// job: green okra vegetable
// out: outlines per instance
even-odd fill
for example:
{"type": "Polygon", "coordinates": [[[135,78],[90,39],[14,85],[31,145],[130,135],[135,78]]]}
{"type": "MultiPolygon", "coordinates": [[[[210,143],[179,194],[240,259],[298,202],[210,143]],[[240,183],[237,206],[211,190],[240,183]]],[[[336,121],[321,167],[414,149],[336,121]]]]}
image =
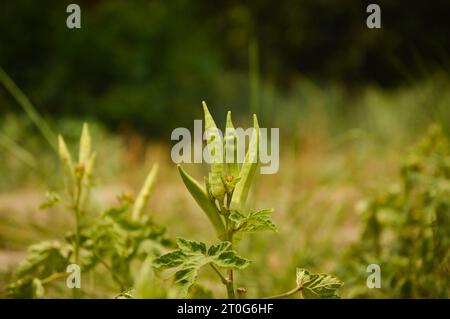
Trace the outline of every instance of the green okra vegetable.
{"type": "Polygon", "coordinates": [[[258,158],[259,150],[259,136],[260,134],[258,121],[256,114],[253,117],[253,122],[254,124],[252,137],[250,141],[249,147],[240,171],[239,178],[240,179],[235,186],[233,194],[230,205],[230,210],[235,210],[241,212],[245,207],[246,200],[258,165],[259,157],[258,158]]]}
{"type": "Polygon", "coordinates": [[[80,139],[79,152],[79,158],[78,162],[82,164],[86,164],[89,159],[91,152],[91,141],[88,124],[84,123],[83,125],[82,132],[80,139]]]}
{"type": "Polygon", "coordinates": [[[139,193],[133,206],[132,215],[132,219],[137,220],[142,214],[148,201],[155,184],[156,176],[158,172],[158,164],[155,164],[152,168],[150,172],[147,176],[143,186],[139,193]]]}
{"type": "Polygon", "coordinates": [[[205,131],[207,138],[207,146],[210,158],[210,166],[211,170],[208,177],[212,196],[222,202],[225,194],[225,187],[222,181],[222,178],[224,174],[223,145],[222,139],[214,120],[211,115],[209,111],[205,102],[202,102],[203,106],[205,122],[205,131]]]}
{"type": "MultiPolygon", "coordinates": [[[[129,291],[133,284],[132,268],[130,264],[145,260],[143,267],[151,271],[151,260],[173,244],[165,236],[164,228],[148,218],[138,218],[142,213],[151,193],[157,170],[157,164],[152,168],[133,206],[128,204],[133,202],[132,195],[125,193],[119,197],[119,206],[110,207],[96,216],[90,215],[98,207],[86,205],[91,192],[96,155],[91,148],[91,139],[88,125],[84,123],[80,140],[77,160],[70,154],[62,136],[58,136],[59,154],[67,194],[60,194],[54,191],[47,192],[47,201],[40,205],[40,209],[47,209],[62,203],[72,215],[73,221],[73,229],[66,234],[64,242],[56,241],[45,241],[30,247],[28,256],[18,267],[13,282],[6,287],[5,293],[8,298],[40,298],[45,296],[46,286],[50,286],[58,281],[64,281],[71,273],[66,266],[73,264],[79,265],[86,275],[98,267],[102,267],[108,271],[112,279],[121,293],[118,297],[130,297],[129,291]],[[134,220],[132,215],[137,216],[134,220]]],[[[81,297],[80,291],[85,287],[77,287],[81,290],[75,289],[71,290],[74,298],[81,297]]],[[[142,275],[150,280],[147,272],[142,275]]]]}
{"type": "Polygon", "coordinates": [[[83,168],[83,172],[81,181],[82,187],[79,189],[80,193],[80,200],[79,204],[80,210],[84,210],[83,209],[86,203],[90,191],[90,187],[92,184],[92,174],[96,158],[96,153],[93,153],[89,155],[89,156],[86,163],[84,164],[83,168]]]}
{"type": "Polygon", "coordinates": [[[237,151],[238,146],[237,141],[237,135],[231,119],[231,113],[230,110],[227,114],[227,117],[225,133],[225,155],[227,172],[227,176],[232,176],[233,178],[237,178],[239,174],[239,168],[237,155],[237,151]]]}
{"type": "Polygon", "coordinates": [[[88,123],[84,123],[83,126],[79,144],[79,159],[78,164],[75,169],[75,175],[77,178],[77,167],[79,171],[78,175],[80,186],[78,191],[80,192],[79,199],[79,207],[82,211],[88,197],[89,189],[92,183],[92,173],[94,166],[96,158],[96,154],[91,152],[91,140],[88,123]]]}
{"type": "Polygon", "coordinates": [[[197,203],[202,209],[206,214],[210,221],[214,227],[219,238],[225,233],[225,229],[219,212],[217,208],[210,199],[204,189],[200,186],[198,182],[194,179],[178,164],[178,169],[185,185],[197,203]]]}
{"type": "Polygon", "coordinates": [[[60,134],[58,137],[58,150],[60,159],[63,165],[64,175],[64,179],[67,192],[70,197],[74,196],[75,190],[76,179],[75,175],[75,171],[72,159],[65,142],[63,137],[60,134]]]}
{"type": "MultiPolygon", "coordinates": [[[[205,189],[178,165],[178,169],[185,185],[198,204],[206,214],[217,232],[220,242],[207,250],[205,243],[182,239],[177,240],[178,249],[160,256],[153,261],[153,268],[158,271],[175,268],[174,283],[179,291],[178,296],[184,298],[188,296],[190,291],[198,279],[198,270],[205,266],[209,265],[225,287],[229,299],[241,296],[245,288],[241,287],[236,288],[234,272],[242,270],[250,264],[250,260],[240,256],[237,251],[238,244],[244,235],[265,231],[277,232],[277,228],[272,219],[273,209],[251,210],[244,212],[247,197],[258,166],[259,156],[260,129],[256,115],[253,116],[253,133],[249,143],[245,158],[240,170],[238,163],[237,134],[232,124],[230,111],[227,115],[226,129],[223,142],[218,132],[216,125],[204,101],[203,106],[205,117],[205,131],[210,130],[207,143],[208,150],[213,157],[209,174],[205,179],[205,189]],[[218,150],[224,152],[225,161],[219,156],[220,161],[214,161],[214,156],[218,150]]],[[[307,298],[322,298],[337,297],[337,291],[343,284],[334,277],[324,274],[312,274],[304,272],[300,285],[285,293],[273,296],[270,298],[282,298],[291,296],[304,291],[307,298]]]]}

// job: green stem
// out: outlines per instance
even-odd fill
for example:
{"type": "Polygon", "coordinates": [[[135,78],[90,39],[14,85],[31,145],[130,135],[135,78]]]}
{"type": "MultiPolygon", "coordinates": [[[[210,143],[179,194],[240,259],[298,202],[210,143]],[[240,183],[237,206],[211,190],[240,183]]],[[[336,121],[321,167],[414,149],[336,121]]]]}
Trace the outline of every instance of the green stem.
{"type": "Polygon", "coordinates": [[[214,271],[220,278],[223,284],[225,285],[227,284],[227,280],[217,268],[214,264],[211,263],[209,264],[214,271]]]}
{"type": "MultiPolygon", "coordinates": [[[[235,299],[234,281],[234,277],[233,270],[229,269],[227,272],[226,286],[228,298],[231,299],[235,299]]],[[[230,243],[232,243],[233,231],[232,232],[234,225],[230,221],[228,218],[229,213],[228,208],[222,207],[222,208],[225,218],[226,229],[227,239],[230,243]]]]}
{"type": "Polygon", "coordinates": [[[301,286],[299,286],[287,292],[280,294],[264,298],[262,299],[280,299],[288,297],[292,295],[296,294],[296,293],[301,291],[301,286]]]}
{"type": "Polygon", "coordinates": [[[0,66],[0,81],[3,85],[25,112],[27,115],[36,126],[40,132],[54,150],[57,150],[56,145],[56,136],[42,116],[38,113],[36,109],[27,97],[2,68],[0,66]]]}
{"type": "Polygon", "coordinates": [[[230,271],[228,271],[228,278],[224,277],[214,264],[211,263],[209,264],[214,271],[219,277],[221,281],[225,286],[227,290],[227,294],[229,299],[234,299],[235,297],[232,277],[233,275],[231,270],[231,278],[230,275],[230,271]]]}
{"type": "Polygon", "coordinates": [[[57,272],[59,273],[54,273],[45,278],[42,279],[41,282],[44,285],[49,283],[53,281],[58,279],[67,277],[70,274],[66,272],[57,272]]]}
{"type": "Polygon", "coordinates": [[[119,276],[117,276],[113,269],[101,258],[97,255],[98,254],[93,253],[94,255],[99,261],[111,274],[114,281],[120,286],[120,290],[123,291],[126,287],[126,286],[119,276]]]}
{"type": "Polygon", "coordinates": [[[81,213],[80,209],[81,193],[81,177],[78,182],[77,189],[77,193],[75,205],[75,235],[74,252],[75,264],[79,265],[79,255],[80,235],[80,225],[81,213]]]}
{"type": "MultiPolygon", "coordinates": [[[[75,264],[79,266],[81,265],[79,263],[80,259],[80,239],[81,225],[80,227],[81,220],[80,222],[81,216],[81,209],[80,205],[81,201],[82,183],[82,178],[78,179],[77,191],[77,195],[76,197],[74,209],[75,213],[75,235],[74,250],[74,254],[75,264]]],[[[74,298],[78,298],[78,293],[77,289],[73,289],[73,296],[74,298]]]]}
{"type": "Polygon", "coordinates": [[[228,275],[226,287],[229,300],[230,299],[235,299],[234,285],[233,270],[231,269],[229,270],[228,271],[228,275]]]}

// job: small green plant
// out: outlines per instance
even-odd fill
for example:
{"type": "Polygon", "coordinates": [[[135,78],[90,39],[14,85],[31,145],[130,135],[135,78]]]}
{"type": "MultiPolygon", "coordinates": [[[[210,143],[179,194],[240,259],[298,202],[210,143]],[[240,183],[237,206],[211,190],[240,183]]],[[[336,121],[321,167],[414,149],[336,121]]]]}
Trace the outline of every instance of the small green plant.
{"type": "MultiPolygon", "coordinates": [[[[148,214],[144,214],[148,200],[155,182],[158,166],[154,166],[147,177],[143,186],[136,198],[130,193],[125,193],[119,196],[119,205],[96,215],[88,209],[93,181],[94,164],[96,155],[91,149],[91,141],[88,126],[84,124],[80,140],[78,161],[74,162],[62,136],[58,136],[59,148],[59,155],[64,173],[64,192],[47,192],[47,201],[41,205],[41,209],[46,209],[58,204],[64,205],[67,210],[71,212],[74,220],[74,229],[65,236],[66,241],[47,241],[32,245],[29,249],[30,254],[19,266],[16,273],[16,281],[7,287],[7,296],[14,298],[36,298],[43,297],[45,293],[44,286],[67,277],[71,273],[66,271],[68,265],[75,264],[79,266],[83,276],[98,266],[103,267],[117,285],[118,291],[124,292],[132,287],[134,278],[131,267],[134,261],[144,261],[160,254],[173,244],[164,237],[165,228],[157,225],[148,214]]],[[[80,290],[84,291],[82,286],[81,289],[73,289],[75,298],[81,296],[80,290]]]]}
{"type": "MultiPolygon", "coordinates": [[[[236,289],[234,271],[242,270],[250,265],[251,261],[239,255],[237,249],[241,238],[248,234],[264,231],[270,231],[277,232],[277,228],[271,218],[272,209],[255,210],[247,209],[247,198],[257,169],[259,158],[260,129],[256,115],[253,116],[253,132],[244,161],[240,168],[238,162],[238,137],[232,122],[230,112],[228,112],[225,132],[223,141],[211,114],[203,101],[208,153],[210,157],[210,170],[205,180],[204,188],[179,165],[178,170],[186,187],[198,205],[207,216],[216,233],[219,242],[209,247],[205,243],[178,238],[176,242],[178,249],[160,256],[153,261],[153,267],[159,271],[175,268],[174,282],[178,288],[178,297],[186,297],[190,289],[197,280],[200,268],[207,266],[211,267],[225,287],[229,298],[242,297],[246,288],[236,289]],[[224,275],[222,268],[226,271],[224,275]]],[[[328,274],[312,274],[302,268],[297,270],[297,285],[292,291],[272,297],[277,298],[287,297],[301,292],[305,298],[332,298],[337,297],[337,290],[344,284],[338,279],[328,274]]]]}
{"type": "Polygon", "coordinates": [[[350,259],[358,261],[356,267],[366,270],[363,265],[375,263],[381,267],[382,281],[381,289],[371,289],[376,296],[400,298],[426,298],[430,297],[447,298],[450,294],[450,143],[439,127],[432,125],[428,133],[408,155],[401,169],[401,182],[390,186],[387,191],[377,193],[361,203],[365,223],[360,242],[352,250],[350,259]]]}

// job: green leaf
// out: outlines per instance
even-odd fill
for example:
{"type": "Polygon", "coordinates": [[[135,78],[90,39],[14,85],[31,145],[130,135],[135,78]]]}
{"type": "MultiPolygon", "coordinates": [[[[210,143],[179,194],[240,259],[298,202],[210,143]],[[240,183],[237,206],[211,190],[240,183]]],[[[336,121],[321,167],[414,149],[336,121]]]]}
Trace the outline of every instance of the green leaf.
{"type": "MultiPolygon", "coordinates": [[[[121,228],[128,231],[132,231],[142,229],[143,225],[140,221],[134,220],[129,216],[128,212],[129,208],[127,204],[119,207],[114,207],[109,209],[103,213],[103,218],[108,217],[121,228]]],[[[103,230],[108,231],[108,229],[103,230]]]]}
{"type": "Polygon", "coordinates": [[[223,252],[215,256],[213,263],[217,266],[222,268],[243,269],[247,267],[250,263],[250,261],[237,255],[236,251],[232,250],[228,250],[228,251],[223,252]]]}
{"type": "Polygon", "coordinates": [[[180,238],[176,238],[176,242],[179,248],[183,253],[190,254],[194,253],[194,254],[198,253],[205,254],[206,252],[206,245],[202,242],[187,240],[180,238]]]}
{"type": "Polygon", "coordinates": [[[208,250],[208,255],[211,256],[217,255],[221,253],[230,249],[231,247],[231,243],[227,241],[225,241],[218,244],[211,246],[208,250]]]}
{"type": "Polygon", "coordinates": [[[59,194],[55,192],[47,192],[46,195],[46,201],[39,206],[40,209],[47,209],[52,207],[57,204],[61,201],[61,198],[59,194]]]}
{"type": "Polygon", "coordinates": [[[236,185],[233,193],[232,198],[230,205],[230,209],[242,212],[245,208],[245,206],[249,191],[258,165],[259,155],[259,137],[260,133],[258,121],[256,115],[254,115],[253,120],[254,120],[252,137],[250,141],[249,147],[243,163],[241,169],[239,176],[240,179],[236,185]]]}
{"type": "Polygon", "coordinates": [[[181,166],[177,166],[179,171],[182,179],[189,192],[200,207],[206,214],[210,221],[214,227],[217,234],[220,239],[225,232],[225,229],[217,207],[213,204],[203,188],[199,184],[199,183],[190,176],[183,170],[181,166]]]}
{"type": "Polygon", "coordinates": [[[33,298],[41,298],[44,296],[45,292],[44,288],[41,281],[39,279],[35,278],[34,278],[32,282],[32,288],[33,298]]]}
{"type": "Polygon", "coordinates": [[[126,205],[122,205],[124,206],[117,207],[113,207],[106,210],[103,214],[103,216],[107,216],[115,220],[123,218],[126,214],[128,210],[128,206],[126,205]]]}
{"type": "Polygon", "coordinates": [[[156,177],[158,170],[158,166],[156,163],[152,168],[146,179],[144,184],[137,197],[133,207],[132,214],[132,218],[135,219],[139,218],[142,214],[148,202],[151,193],[154,186],[156,177]]]}
{"type": "Polygon", "coordinates": [[[339,298],[336,291],[344,284],[339,279],[331,275],[325,274],[311,274],[307,269],[297,268],[296,276],[297,286],[301,287],[301,291],[304,298],[308,299],[327,298],[339,298]]]}
{"type": "Polygon", "coordinates": [[[158,257],[158,258],[154,259],[152,265],[155,269],[159,270],[163,270],[179,266],[180,265],[186,260],[186,254],[184,253],[180,250],[176,250],[165,254],[158,257]]]}
{"type": "Polygon", "coordinates": [[[30,252],[26,259],[20,263],[17,269],[17,274],[20,278],[26,275],[33,275],[34,277],[43,278],[52,274],[52,273],[64,271],[68,261],[68,247],[55,241],[43,242],[30,246],[29,251],[30,252]]]}
{"type": "Polygon", "coordinates": [[[6,291],[6,297],[14,299],[24,299],[41,298],[45,295],[45,290],[41,282],[38,278],[34,278],[28,275],[27,277],[19,279],[7,286],[6,291]]]}
{"type": "Polygon", "coordinates": [[[180,291],[179,292],[180,296],[187,296],[188,293],[191,286],[195,283],[198,276],[198,271],[201,266],[203,266],[203,264],[199,262],[195,263],[194,262],[187,266],[187,265],[175,273],[175,283],[180,287],[180,291]]]}
{"type": "Polygon", "coordinates": [[[242,269],[248,266],[250,261],[237,255],[235,251],[231,249],[231,242],[224,242],[211,246],[207,251],[204,243],[178,238],[177,243],[179,249],[156,258],[153,262],[153,267],[157,270],[163,270],[177,267],[178,269],[175,274],[174,279],[180,290],[180,296],[185,297],[188,293],[190,288],[195,282],[198,276],[199,269],[204,266],[211,263],[218,267],[234,269],[242,269]]]}
{"type": "Polygon", "coordinates": [[[236,233],[252,233],[270,230],[271,231],[277,232],[277,228],[275,224],[271,221],[271,215],[274,209],[266,209],[259,211],[255,212],[251,212],[246,216],[243,215],[236,211],[232,211],[229,216],[229,219],[235,223],[236,233]]]}

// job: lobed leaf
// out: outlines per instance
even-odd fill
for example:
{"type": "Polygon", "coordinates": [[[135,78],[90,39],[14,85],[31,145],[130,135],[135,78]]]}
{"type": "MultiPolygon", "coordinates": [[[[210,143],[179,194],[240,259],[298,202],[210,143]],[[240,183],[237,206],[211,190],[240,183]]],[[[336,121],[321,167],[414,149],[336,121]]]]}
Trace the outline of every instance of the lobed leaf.
{"type": "Polygon", "coordinates": [[[158,270],[162,270],[171,268],[176,267],[182,264],[186,259],[186,255],[180,250],[175,250],[175,251],[164,254],[153,260],[152,266],[156,269],[158,270]]]}
{"type": "Polygon", "coordinates": [[[153,262],[153,267],[158,270],[178,267],[174,279],[180,290],[180,296],[184,297],[188,294],[189,289],[195,282],[198,276],[199,269],[204,266],[211,263],[218,267],[234,269],[242,269],[248,266],[250,261],[239,256],[235,251],[231,249],[231,242],[224,242],[211,246],[207,251],[205,243],[178,238],[177,243],[179,249],[156,258],[153,262]]]}
{"type": "Polygon", "coordinates": [[[198,253],[205,254],[206,252],[206,246],[203,242],[199,242],[190,240],[186,240],[181,238],[177,238],[176,241],[178,247],[183,253],[188,254],[194,254],[198,253]]]}
{"type": "Polygon", "coordinates": [[[296,276],[297,286],[301,287],[301,291],[303,296],[307,299],[328,298],[340,298],[337,294],[338,289],[343,286],[343,282],[337,278],[331,275],[325,274],[311,274],[307,269],[297,268],[296,276]]]}
{"type": "Polygon", "coordinates": [[[43,278],[48,276],[55,272],[59,272],[64,270],[67,264],[68,258],[68,247],[55,241],[46,241],[30,246],[29,250],[29,254],[25,260],[20,263],[17,269],[17,274],[19,277],[23,277],[27,275],[31,275],[35,277],[43,278]]]}
{"type": "Polygon", "coordinates": [[[273,222],[271,218],[271,214],[273,211],[273,209],[266,209],[255,212],[251,212],[246,216],[243,215],[236,211],[232,211],[229,216],[229,219],[235,223],[236,233],[252,233],[270,230],[276,232],[278,231],[276,226],[273,222]]]}
{"type": "Polygon", "coordinates": [[[42,283],[39,279],[28,276],[28,277],[20,279],[12,283],[6,287],[6,295],[8,298],[19,299],[26,299],[41,298],[45,295],[45,290],[42,283]]]}
{"type": "Polygon", "coordinates": [[[250,260],[243,258],[238,255],[236,251],[232,250],[228,250],[228,251],[223,252],[215,256],[213,263],[217,266],[223,268],[239,269],[243,269],[247,267],[250,263],[250,260]]]}
{"type": "Polygon", "coordinates": [[[218,244],[211,246],[208,250],[208,255],[211,256],[217,255],[225,251],[230,249],[232,245],[230,242],[226,241],[225,241],[218,244]]]}

